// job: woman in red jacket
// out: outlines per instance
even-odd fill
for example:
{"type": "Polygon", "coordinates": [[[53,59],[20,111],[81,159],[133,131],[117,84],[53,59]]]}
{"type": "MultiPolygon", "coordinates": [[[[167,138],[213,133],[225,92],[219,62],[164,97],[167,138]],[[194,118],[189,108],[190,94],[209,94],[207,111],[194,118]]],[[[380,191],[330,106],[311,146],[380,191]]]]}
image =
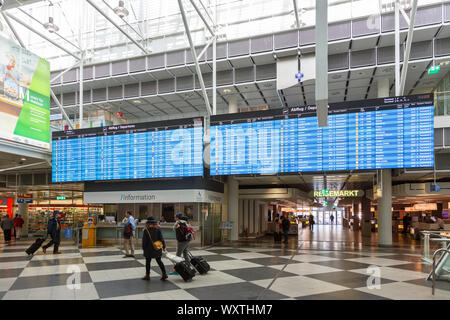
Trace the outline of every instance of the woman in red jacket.
{"type": "Polygon", "coordinates": [[[14,235],[16,239],[20,239],[21,235],[22,227],[24,223],[24,221],[19,214],[17,214],[13,221],[14,221],[14,225],[15,233],[14,235]]]}

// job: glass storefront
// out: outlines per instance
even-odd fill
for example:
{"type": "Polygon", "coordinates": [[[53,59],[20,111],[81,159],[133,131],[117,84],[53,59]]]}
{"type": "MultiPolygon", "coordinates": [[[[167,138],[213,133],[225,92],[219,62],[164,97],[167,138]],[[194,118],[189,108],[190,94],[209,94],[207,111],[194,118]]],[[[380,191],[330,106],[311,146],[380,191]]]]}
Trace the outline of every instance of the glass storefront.
{"type": "Polygon", "coordinates": [[[318,209],[314,208],[312,211],[312,214],[316,223],[320,225],[327,225],[331,224],[330,216],[333,214],[334,218],[333,224],[338,225],[342,225],[344,212],[344,209],[338,208],[336,210],[328,211],[322,209],[318,209]]]}

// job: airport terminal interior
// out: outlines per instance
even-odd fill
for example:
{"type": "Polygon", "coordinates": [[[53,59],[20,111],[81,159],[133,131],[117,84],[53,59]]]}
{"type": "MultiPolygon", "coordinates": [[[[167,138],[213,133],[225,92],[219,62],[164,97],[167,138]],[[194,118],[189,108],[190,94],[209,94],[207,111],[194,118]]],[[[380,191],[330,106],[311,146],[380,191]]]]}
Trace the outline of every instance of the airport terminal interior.
{"type": "Polygon", "coordinates": [[[0,11],[0,300],[446,300],[450,298],[450,1],[433,0],[3,0],[0,11]],[[150,273],[145,269],[151,251],[150,273]],[[157,246],[163,238],[165,250],[157,246]],[[158,266],[159,256],[165,270],[158,266]]]}

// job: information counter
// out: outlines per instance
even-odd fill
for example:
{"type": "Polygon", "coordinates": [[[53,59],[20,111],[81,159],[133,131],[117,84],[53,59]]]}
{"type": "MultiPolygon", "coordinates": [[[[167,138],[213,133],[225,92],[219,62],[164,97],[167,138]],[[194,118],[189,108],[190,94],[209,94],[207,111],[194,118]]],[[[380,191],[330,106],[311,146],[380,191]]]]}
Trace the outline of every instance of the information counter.
{"type": "MultiPolygon", "coordinates": [[[[118,224],[102,222],[96,225],[97,231],[97,245],[108,244],[119,241],[121,242],[123,238],[123,229],[124,231],[123,223],[118,224]]],[[[165,240],[175,240],[176,238],[175,232],[173,228],[174,223],[161,223],[160,226],[163,236],[165,240]]],[[[201,233],[199,225],[195,223],[191,224],[195,232],[195,239],[191,241],[192,244],[199,245],[201,244],[201,233]]],[[[143,234],[145,226],[145,223],[137,223],[136,228],[135,235],[137,239],[142,239],[143,234]]]]}

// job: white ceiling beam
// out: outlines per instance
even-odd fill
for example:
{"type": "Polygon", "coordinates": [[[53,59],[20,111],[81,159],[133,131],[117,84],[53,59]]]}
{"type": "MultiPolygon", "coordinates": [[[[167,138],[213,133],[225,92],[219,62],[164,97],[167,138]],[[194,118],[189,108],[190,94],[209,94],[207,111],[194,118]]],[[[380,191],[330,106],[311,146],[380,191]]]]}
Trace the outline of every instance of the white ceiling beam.
{"type": "MultiPolygon", "coordinates": [[[[61,50],[72,56],[78,60],[80,60],[80,57],[75,54],[70,50],[62,46],[40,32],[36,30],[28,24],[23,21],[20,19],[6,12],[3,13],[9,18],[15,21],[34,33],[38,35],[61,50]]],[[[20,44],[23,46],[23,43],[20,44]]]]}
{"type": "Polygon", "coordinates": [[[400,95],[403,95],[404,93],[408,68],[410,54],[414,31],[414,27],[417,9],[417,6],[418,0],[413,0],[413,3],[411,11],[411,16],[409,24],[409,28],[408,32],[406,50],[405,49],[404,60],[401,74],[400,89],[400,95]]]}
{"type": "Polygon", "coordinates": [[[100,7],[99,7],[91,0],[86,0],[89,4],[107,20],[112,24],[124,35],[138,47],[145,55],[149,54],[149,51],[146,49],[133,38],[115,22],[108,15],[102,11],[100,7]]]}

